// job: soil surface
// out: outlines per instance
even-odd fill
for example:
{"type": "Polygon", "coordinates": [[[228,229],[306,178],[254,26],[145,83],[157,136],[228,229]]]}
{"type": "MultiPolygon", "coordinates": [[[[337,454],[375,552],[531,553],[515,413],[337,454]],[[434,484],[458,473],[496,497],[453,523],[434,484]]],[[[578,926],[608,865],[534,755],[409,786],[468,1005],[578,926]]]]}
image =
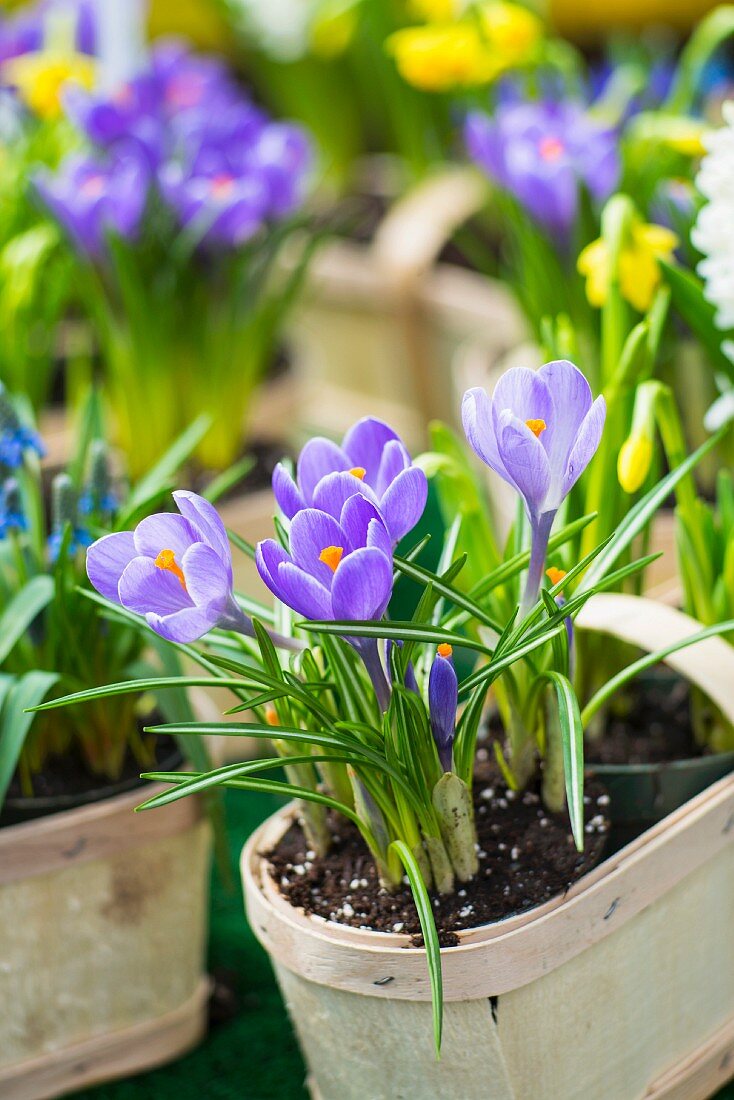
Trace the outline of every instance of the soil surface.
{"type": "MultiPolygon", "coordinates": [[[[140,778],[141,771],[164,767],[171,771],[180,764],[181,756],[175,739],[168,735],[154,736],[151,747],[154,758],[149,765],[143,765],[128,747],[119,778],[111,781],[90,772],[80,751],[74,748],[67,753],[49,758],[43,771],[33,775],[34,796],[38,799],[76,798],[83,802],[85,796],[102,797],[112,788],[133,788],[144,783],[140,778]]],[[[16,800],[22,800],[26,805],[33,801],[22,794],[17,772],[8,788],[7,803],[10,808],[16,800]]],[[[146,726],[157,719],[149,717],[145,721],[146,726]]],[[[4,819],[0,816],[0,825],[4,819]]]]}
{"type": "Polygon", "coordinates": [[[700,757],[704,752],[695,739],[691,719],[690,687],[684,679],[662,673],[631,682],[624,694],[616,699],[607,719],[605,731],[601,738],[586,742],[585,759],[587,764],[629,765],[662,763],[700,757]]]}
{"type": "MultiPolygon", "coordinates": [[[[507,789],[493,763],[488,762],[486,750],[480,749],[475,786],[475,813],[479,842],[479,874],[449,896],[433,895],[434,913],[442,947],[457,944],[456,932],[522,913],[562,892],[601,860],[609,827],[608,814],[609,799],[599,782],[588,783],[585,799],[586,843],[583,855],[576,851],[566,815],[552,816],[543,808],[537,788],[518,794],[507,789]]],[[[266,854],[273,879],[291,904],[305,911],[342,924],[379,931],[409,933],[417,946],[422,942],[417,912],[408,886],[393,895],[380,887],[373,860],[355,826],[342,818],[332,818],[333,847],[323,860],[309,851],[300,826],[293,824],[275,850],[266,854]]]]}

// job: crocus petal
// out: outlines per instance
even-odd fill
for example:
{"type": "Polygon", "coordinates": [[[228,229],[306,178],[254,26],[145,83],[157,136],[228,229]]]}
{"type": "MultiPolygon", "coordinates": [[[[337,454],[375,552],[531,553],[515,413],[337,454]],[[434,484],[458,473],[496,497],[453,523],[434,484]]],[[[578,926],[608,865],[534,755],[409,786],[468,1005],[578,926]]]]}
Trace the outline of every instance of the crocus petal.
{"type": "Polygon", "coordinates": [[[373,548],[361,548],[342,560],[334,576],[331,597],[333,618],[337,620],[347,619],[360,620],[380,618],[386,609],[391,594],[393,581],[391,561],[380,550],[373,548]]]}
{"type": "Polygon", "coordinates": [[[374,485],[376,480],[385,447],[392,441],[400,439],[390,426],[378,418],[366,417],[360,420],[348,431],[343,440],[342,449],[350,458],[348,465],[364,467],[366,471],[365,480],[374,485]]]}
{"type": "Polygon", "coordinates": [[[98,592],[109,600],[120,603],[118,589],[120,578],[126,567],[137,554],[133,532],[119,532],[106,535],[99,539],[90,546],[87,552],[86,564],[87,574],[91,583],[98,592]]]}
{"type": "Polygon", "coordinates": [[[182,515],[161,513],[143,519],[138,525],[134,533],[135,545],[138,553],[155,559],[162,549],[171,549],[179,561],[187,549],[199,539],[186,518],[182,515]]]}
{"type": "Polygon", "coordinates": [[[550,484],[551,475],[548,457],[540,441],[523,421],[508,411],[504,411],[500,418],[499,446],[504,466],[518,490],[524,498],[529,513],[534,514],[546,510],[543,506],[550,484]]]}
{"type": "Polygon", "coordinates": [[[455,731],[456,714],[458,699],[458,682],[456,673],[451,659],[437,655],[432,664],[429,676],[428,696],[430,720],[432,733],[438,749],[441,762],[445,770],[449,770],[451,765],[451,752],[455,731]]]}
{"type": "Polygon", "coordinates": [[[279,543],[272,539],[266,539],[257,544],[256,550],[255,563],[261,578],[271,592],[277,595],[278,573],[278,565],[290,560],[289,555],[279,543]]]}
{"type": "Polygon", "coordinates": [[[504,479],[511,482],[499,453],[492,415],[492,402],[484,388],[475,387],[465,392],[462,402],[462,423],[467,440],[479,458],[504,479]]]}
{"type": "Polygon", "coordinates": [[[300,455],[297,468],[297,480],[300,491],[307,505],[312,503],[314,490],[321,479],[327,475],[336,471],[347,470],[354,465],[349,459],[344,450],[330,440],[320,437],[315,437],[308,441],[300,455]]]}
{"type": "Polygon", "coordinates": [[[592,394],[587,379],[576,366],[566,359],[548,363],[539,368],[538,374],[545,380],[552,397],[554,409],[540,440],[549,456],[552,480],[551,492],[555,496],[561,487],[569,456],[581,425],[592,404],[592,394]]]}
{"type": "Polygon", "coordinates": [[[198,535],[200,540],[213,548],[228,571],[231,585],[232,572],[230,544],[225,526],[216,508],[204,498],[190,491],[182,490],[173,493],[173,497],[181,513],[198,535]]]}
{"type": "Polygon", "coordinates": [[[506,409],[523,422],[529,419],[543,419],[547,424],[551,421],[554,410],[553,398],[544,379],[540,373],[524,367],[518,367],[507,371],[501,376],[495,388],[492,399],[493,421],[498,435],[498,419],[506,409]]]}
{"type": "Polygon", "coordinates": [[[298,613],[308,619],[323,620],[333,618],[331,597],[328,589],[314,577],[291,562],[287,561],[279,566],[277,580],[278,591],[276,594],[281,601],[298,613]]]}
{"type": "Polygon", "coordinates": [[[165,616],[192,605],[192,601],[185,591],[178,578],[170,571],[156,567],[152,559],[146,556],[133,558],[124,571],[119,581],[119,595],[121,604],[130,611],[143,615],[150,612],[165,616]]]}
{"type": "Polygon", "coordinates": [[[278,463],[273,471],[272,480],[272,490],[278,505],[285,516],[290,520],[301,509],[307,506],[303,497],[290,474],[282,463],[278,463]]]}
{"type": "Polygon", "coordinates": [[[380,511],[373,502],[361,495],[356,495],[346,500],[340,516],[340,525],[347,537],[347,550],[351,552],[369,544],[375,545],[390,558],[392,551],[392,542],[380,511]]]}
{"type": "Polygon", "coordinates": [[[216,606],[202,606],[188,607],[168,615],[161,615],[151,612],[145,615],[146,620],[151,628],[162,637],[170,641],[183,644],[187,644],[197,640],[202,637],[218,624],[219,610],[216,606]]]}
{"type": "Polygon", "coordinates": [[[291,557],[294,563],[315,577],[328,589],[331,585],[333,570],[319,558],[323,550],[331,546],[340,546],[346,551],[346,535],[337,521],[326,513],[314,508],[302,509],[294,518],[291,525],[290,540],[291,557]]]}
{"type": "Polygon", "coordinates": [[[382,498],[380,507],[393,541],[397,542],[414,527],[423,514],[427,499],[428,488],[426,474],[417,467],[412,466],[398,475],[382,498]]]}
{"type": "Polygon", "coordinates": [[[395,439],[387,443],[384,449],[377,474],[373,485],[378,498],[382,496],[400,473],[411,465],[411,460],[408,451],[399,440],[395,439]]]}
{"type": "Polygon", "coordinates": [[[567,494],[591,461],[599,445],[603,430],[606,416],[606,404],[603,396],[599,396],[595,400],[581,425],[574,445],[570,454],[563,482],[563,496],[567,494]]]}
{"type": "Polygon", "coordinates": [[[214,548],[204,543],[196,543],[187,550],[180,563],[185,579],[188,593],[195,604],[203,606],[210,605],[218,605],[222,610],[226,607],[231,597],[231,571],[214,548]]]}
{"type": "Polygon", "coordinates": [[[360,479],[348,472],[339,472],[327,475],[317,485],[313,495],[313,507],[322,510],[335,518],[339,517],[346,501],[351,497],[359,494],[377,504],[377,499],[371,488],[360,479]]]}

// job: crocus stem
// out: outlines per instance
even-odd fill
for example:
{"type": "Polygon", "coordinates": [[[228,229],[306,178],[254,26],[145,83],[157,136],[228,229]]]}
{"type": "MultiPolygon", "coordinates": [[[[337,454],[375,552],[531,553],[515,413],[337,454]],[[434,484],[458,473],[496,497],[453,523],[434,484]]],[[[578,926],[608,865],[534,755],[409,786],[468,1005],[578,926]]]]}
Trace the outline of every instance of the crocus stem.
{"type": "Polygon", "coordinates": [[[531,520],[532,535],[531,548],[531,555],[525,588],[520,606],[519,621],[524,619],[537,601],[547,554],[549,537],[555,516],[555,511],[548,511],[531,520]]]}
{"type": "Polygon", "coordinates": [[[390,689],[379,655],[378,643],[376,639],[363,640],[365,641],[359,647],[359,651],[374,688],[381,711],[386,713],[390,702],[390,689]]]}

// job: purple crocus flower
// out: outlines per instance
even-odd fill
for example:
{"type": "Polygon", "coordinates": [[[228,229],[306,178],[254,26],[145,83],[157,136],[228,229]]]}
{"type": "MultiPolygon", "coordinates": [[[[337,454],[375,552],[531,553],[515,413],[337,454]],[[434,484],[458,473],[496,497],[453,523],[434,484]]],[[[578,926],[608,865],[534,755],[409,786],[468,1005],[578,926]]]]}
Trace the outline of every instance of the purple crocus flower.
{"type": "Polygon", "coordinates": [[[108,161],[82,156],[74,156],[67,159],[59,172],[54,175],[47,172],[38,173],[34,180],[35,187],[44,204],[64,227],[82,252],[97,259],[104,251],[106,234],[113,232],[125,239],[134,238],[138,231],[146,203],[149,177],[146,167],[138,157],[115,157],[108,161]]]}
{"type": "Polygon", "coordinates": [[[187,643],[196,640],[215,627],[252,635],[252,626],[237,604],[233,594],[232,560],[226,530],[215,508],[203,498],[188,490],[173,493],[180,514],[158,514],[143,519],[134,531],[109,534],[96,541],[87,552],[87,573],[95,589],[108,599],[144,617],[155,632],[172,642],[187,643]]]}
{"type": "Polygon", "coordinates": [[[298,460],[296,481],[291,477],[282,464],[276,466],[273,476],[273,489],[278,505],[287,518],[291,519],[303,508],[318,508],[335,518],[340,516],[345,501],[355,494],[361,494],[378,509],[394,545],[416,525],[424,510],[427,497],[427,480],[423,471],[412,465],[411,457],[397,434],[383,421],[373,418],[363,418],[348,431],[340,445],[321,437],[313,438],[305,445],[298,460]]]}
{"type": "Polygon", "coordinates": [[[458,696],[458,682],[452,659],[452,646],[445,644],[439,646],[429,674],[428,697],[431,728],[442,768],[448,773],[452,768],[452,758],[458,696]]]}
{"type": "MultiPolygon", "coordinates": [[[[392,591],[393,580],[391,539],[382,517],[376,506],[361,495],[351,495],[344,503],[338,519],[316,508],[304,508],[295,514],[290,529],[290,554],[273,538],[259,542],[256,552],[256,564],[263,582],[279,600],[309,620],[380,620],[386,611],[392,591]]],[[[372,679],[378,699],[385,710],[389,701],[389,690],[375,639],[346,638],[360,654],[372,679]]]]}
{"type": "Polygon", "coordinates": [[[164,166],[159,175],[160,188],[168,204],[176,213],[181,226],[195,234],[198,241],[216,243],[231,247],[241,245],[257,233],[262,226],[268,212],[269,196],[265,181],[255,174],[236,175],[226,170],[197,174],[188,173],[179,163],[172,162],[164,166]]]}
{"type": "Polygon", "coordinates": [[[91,54],[95,53],[95,24],[92,0],[44,0],[28,9],[24,9],[14,14],[0,16],[0,63],[21,55],[40,51],[46,42],[49,17],[61,12],[68,14],[75,20],[74,47],[81,53],[91,54]]]}
{"type": "Polygon", "coordinates": [[[521,608],[524,615],[537,598],[550,532],[557,510],[596,452],[604,425],[606,410],[603,395],[593,400],[589,385],[583,374],[569,361],[561,360],[545,364],[537,372],[521,367],[510,369],[498,382],[492,398],[481,388],[469,389],[463,397],[462,417],[465,434],[476,454],[492,469],[517,490],[523,499],[532,530],[532,554],[527,585],[521,608]]]}
{"type": "Polygon", "coordinates": [[[470,156],[495,183],[518,200],[538,223],[557,239],[566,240],[576,220],[580,185],[585,185],[595,202],[603,202],[614,190],[620,174],[620,162],[616,132],[595,120],[579,102],[506,102],[499,105],[493,116],[477,111],[470,112],[465,122],[464,139],[470,156]]]}
{"type": "Polygon", "coordinates": [[[166,139],[165,124],[158,110],[159,91],[151,75],[146,73],[120,86],[112,93],[91,92],[78,86],[71,85],[64,91],[64,104],[66,113],[91,142],[102,149],[124,155],[130,153],[136,154],[144,160],[151,170],[156,170],[166,153],[166,139]]]}

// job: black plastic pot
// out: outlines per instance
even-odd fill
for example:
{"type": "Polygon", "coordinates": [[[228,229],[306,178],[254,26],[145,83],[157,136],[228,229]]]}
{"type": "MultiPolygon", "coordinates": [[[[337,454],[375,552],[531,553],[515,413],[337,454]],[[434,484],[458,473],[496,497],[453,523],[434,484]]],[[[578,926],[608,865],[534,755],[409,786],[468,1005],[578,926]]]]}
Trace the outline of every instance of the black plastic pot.
{"type": "MultiPolygon", "coordinates": [[[[0,827],[20,824],[37,818],[75,809],[126,793],[138,787],[143,787],[147,784],[136,775],[119,782],[106,784],[80,793],[59,794],[51,796],[17,797],[6,797],[0,816],[0,827]]],[[[175,746],[156,764],[156,770],[171,771],[178,769],[183,764],[183,756],[179,749],[175,746]]]]}
{"type": "Polygon", "coordinates": [[[600,779],[609,793],[612,826],[609,838],[609,852],[616,851],[708,787],[734,770],[734,751],[684,760],[653,764],[614,765],[592,764],[588,771],[600,779]]]}

